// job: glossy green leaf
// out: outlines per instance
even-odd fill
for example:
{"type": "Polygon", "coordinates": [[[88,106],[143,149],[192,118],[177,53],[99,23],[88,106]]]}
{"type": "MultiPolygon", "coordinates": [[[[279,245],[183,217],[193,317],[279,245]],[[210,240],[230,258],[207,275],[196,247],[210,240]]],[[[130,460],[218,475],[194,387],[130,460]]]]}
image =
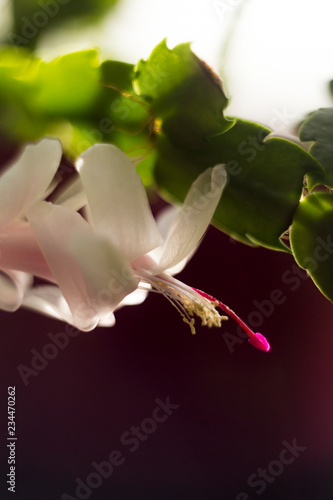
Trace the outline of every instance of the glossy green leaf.
{"type": "Polygon", "coordinates": [[[310,114],[308,118],[303,123],[299,132],[299,136],[302,141],[315,141],[313,145],[310,147],[309,151],[321,164],[325,171],[325,177],[321,182],[330,187],[333,187],[333,108],[323,108],[310,114]]]}
{"type": "Polygon", "coordinates": [[[100,74],[99,69],[99,53],[95,50],[89,50],[80,52],[73,53],[60,57],[49,63],[42,62],[37,73],[30,83],[36,86],[30,94],[30,107],[37,111],[55,116],[73,115],[78,116],[82,116],[90,111],[95,101],[100,90],[99,85],[100,74]]]}
{"type": "Polygon", "coordinates": [[[309,195],[301,201],[295,214],[293,223],[290,232],[290,237],[291,247],[298,265],[304,269],[306,269],[317,286],[328,299],[333,301],[333,195],[329,193],[314,193],[309,195]]]}
{"type": "Polygon", "coordinates": [[[168,196],[182,201],[190,185],[199,173],[205,169],[219,163],[225,164],[230,178],[214,216],[213,223],[219,228],[233,237],[249,244],[257,244],[278,250],[288,250],[280,240],[280,236],[288,229],[302,193],[304,175],[310,172],[321,173],[321,167],[307,152],[297,145],[284,139],[267,137],[271,130],[257,124],[237,119],[235,125],[227,132],[211,139],[206,149],[195,152],[184,151],[172,145],[165,136],[161,136],[157,142],[158,156],[155,167],[155,175],[158,185],[168,196]]]}
{"type": "Polygon", "coordinates": [[[131,65],[110,61],[102,65],[102,71],[99,59],[99,54],[95,49],[69,54],[47,63],[35,57],[26,50],[9,48],[0,51],[0,103],[2,112],[0,116],[0,129],[7,135],[19,141],[36,140],[45,135],[52,135],[60,138],[63,143],[64,151],[72,158],[96,142],[115,142],[122,134],[129,137],[121,142],[126,144],[129,150],[146,147],[149,141],[149,126],[150,115],[146,107],[136,100],[123,95],[116,90],[102,86],[102,80],[106,76],[119,84],[129,85],[131,65]]]}
{"type": "Polygon", "coordinates": [[[84,51],[66,55],[47,63],[24,51],[6,49],[0,52],[0,102],[5,106],[11,105],[27,115],[32,122],[52,118],[67,118],[71,116],[84,116],[92,111],[100,89],[99,80],[99,54],[94,50],[84,51]]]}
{"type": "Polygon", "coordinates": [[[110,108],[110,112],[114,126],[116,130],[131,134],[139,134],[147,126],[150,119],[150,115],[148,107],[135,95],[132,84],[132,80],[134,73],[134,66],[123,62],[107,60],[102,63],[100,67],[100,83],[102,87],[101,99],[102,107],[107,99],[111,101],[110,108]]]}
{"type": "Polygon", "coordinates": [[[132,82],[134,75],[134,65],[118,61],[106,60],[101,65],[101,83],[122,93],[134,94],[132,82]]]}
{"type": "Polygon", "coordinates": [[[142,60],[137,64],[134,81],[134,88],[137,94],[148,103],[156,119],[161,121],[162,130],[173,144],[191,150],[198,150],[207,146],[207,138],[223,133],[231,127],[233,122],[226,119],[223,115],[223,110],[226,106],[228,101],[223,91],[221,81],[217,75],[201,60],[191,51],[189,44],[181,44],[170,50],[163,40],[154,50],[147,61],[142,60]]]}

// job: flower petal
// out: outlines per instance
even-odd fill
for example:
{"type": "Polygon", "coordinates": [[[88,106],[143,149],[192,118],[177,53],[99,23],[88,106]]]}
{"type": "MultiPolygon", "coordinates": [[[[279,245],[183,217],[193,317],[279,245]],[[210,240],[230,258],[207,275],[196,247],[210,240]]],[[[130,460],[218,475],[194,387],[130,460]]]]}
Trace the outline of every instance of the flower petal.
{"type": "Polygon", "coordinates": [[[33,280],[32,276],[23,272],[4,269],[5,270],[0,271],[0,309],[7,311],[12,312],[16,311],[22,304],[23,298],[26,291],[32,284],[33,280]]]}
{"type": "Polygon", "coordinates": [[[174,223],[180,211],[180,207],[177,207],[173,205],[168,205],[158,212],[156,219],[156,223],[162,237],[164,242],[169,234],[170,229],[174,223]]]}
{"type": "Polygon", "coordinates": [[[63,207],[44,202],[40,202],[31,209],[27,214],[30,223],[46,261],[68,304],[73,316],[73,324],[86,331],[96,327],[100,319],[106,319],[123,298],[137,287],[137,280],[127,262],[106,240],[96,235],[87,222],[78,214],[63,207]]]}
{"type": "Polygon", "coordinates": [[[116,309],[117,310],[122,307],[125,306],[134,305],[138,305],[144,302],[148,294],[148,291],[140,289],[138,289],[133,292],[125,297],[119,304],[116,309]]]}
{"type": "Polygon", "coordinates": [[[16,162],[9,167],[0,178],[0,228],[4,229],[10,222],[19,217],[32,205],[36,202],[44,198],[45,193],[53,178],[58,168],[62,154],[62,149],[60,141],[48,138],[42,140],[38,143],[28,145],[16,162]]]}
{"type": "MultiPolygon", "coordinates": [[[[156,222],[159,230],[163,239],[166,240],[168,234],[180,211],[181,210],[174,206],[170,205],[161,210],[158,214],[156,218],[156,222]]],[[[187,256],[174,266],[172,268],[168,268],[168,274],[173,275],[180,273],[184,268],[189,260],[191,259],[197,248],[197,245],[187,256]]],[[[161,257],[163,253],[163,246],[160,246],[150,251],[148,255],[156,262],[160,262],[161,257]]]]}
{"type": "Polygon", "coordinates": [[[28,222],[24,221],[16,221],[8,226],[4,231],[0,233],[0,268],[5,268],[20,271],[43,278],[52,282],[54,279],[50,270],[37,243],[35,236],[28,222]]]}
{"type": "MultiPolygon", "coordinates": [[[[50,285],[40,285],[29,290],[26,294],[23,300],[23,307],[45,315],[65,322],[79,328],[79,325],[75,324],[75,319],[66,301],[58,287],[50,285]]],[[[99,325],[102,326],[113,326],[115,323],[115,319],[113,313],[112,312],[107,320],[100,320],[99,325]]]]}
{"type": "Polygon", "coordinates": [[[81,209],[87,204],[87,200],[80,177],[76,177],[68,183],[66,187],[62,190],[55,196],[51,199],[53,203],[70,209],[75,211],[79,211],[81,209]]]}
{"type": "Polygon", "coordinates": [[[110,327],[114,326],[116,322],[115,317],[113,313],[110,313],[107,317],[101,318],[99,321],[98,326],[103,327],[110,327]]]}
{"type": "Polygon", "coordinates": [[[138,174],[129,158],[115,146],[107,144],[96,144],[88,149],[79,157],[77,165],[87,197],[93,224],[100,231],[109,238],[113,245],[124,254],[127,259],[131,261],[144,254],[161,244],[162,240],[151,212],[145,189],[138,174]]]}
{"type": "Polygon", "coordinates": [[[186,197],[183,205],[173,225],[170,230],[164,245],[158,267],[159,272],[172,268],[178,264],[191,254],[196,247],[207,228],[210,222],[220,198],[227,179],[225,168],[221,165],[218,165],[213,168],[208,169],[200,175],[192,185],[186,197]]]}
{"type": "Polygon", "coordinates": [[[59,288],[53,285],[42,285],[31,288],[26,294],[23,301],[23,307],[40,313],[53,318],[64,321],[75,326],[73,316],[69,307],[59,288]]]}
{"type": "Polygon", "coordinates": [[[102,237],[89,228],[89,231],[82,231],[72,236],[68,243],[69,252],[72,254],[82,271],[86,285],[88,294],[100,316],[106,316],[118,306],[121,301],[132,293],[137,287],[139,280],[135,276],[129,264],[119,252],[110,243],[106,238],[102,237]]]}

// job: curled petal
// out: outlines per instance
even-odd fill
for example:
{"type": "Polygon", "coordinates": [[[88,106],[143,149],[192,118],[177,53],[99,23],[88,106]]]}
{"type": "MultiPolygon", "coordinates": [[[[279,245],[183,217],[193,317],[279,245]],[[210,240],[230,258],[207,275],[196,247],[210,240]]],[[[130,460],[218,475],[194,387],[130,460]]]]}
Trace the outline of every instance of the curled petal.
{"type": "Polygon", "coordinates": [[[227,177],[225,169],[222,165],[218,165],[213,168],[208,169],[200,175],[192,185],[186,197],[183,205],[169,232],[164,245],[158,268],[160,272],[172,268],[181,262],[193,252],[204,234],[210,222],[227,181],[227,177]]]}
{"type": "Polygon", "coordinates": [[[162,237],[164,242],[165,241],[170,231],[170,229],[173,225],[181,209],[173,205],[169,205],[159,211],[156,217],[156,223],[162,237]]]}
{"type": "Polygon", "coordinates": [[[114,246],[130,261],[148,252],[163,243],[150,209],[145,189],[138,174],[129,158],[115,146],[108,144],[96,144],[84,152],[77,161],[77,166],[87,197],[93,225],[103,234],[107,236],[114,246]]]}
{"type": "Polygon", "coordinates": [[[10,222],[19,217],[31,206],[36,202],[43,199],[46,191],[52,180],[58,168],[62,154],[62,149],[60,141],[46,138],[35,144],[31,144],[26,147],[18,160],[7,169],[0,178],[0,229],[4,229],[10,222]]]}
{"type": "MultiPolygon", "coordinates": [[[[179,212],[179,209],[172,205],[169,205],[158,212],[155,220],[159,231],[164,242],[165,241],[171,226],[175,220],[179,212]]],[[[162,255],[163,245],[159,245],[159,246],[150,251],[148,254],[154,261],[154,263],[159,262],[162,255]]],[[[156,267],[155,263],[153,267],[156,267]]]]}
{"type": "Polygon", "coordinates": [[[73,316],[73,323],[79,328],[87,331],[95,328],[100,320],[106,320],[114,309],[125,296],[133,291],[137,285],[137,280],[124,258],[104,239],[96,235],[85,220],[78,214],[63,207],[44,202],[40,202],[28,212],[28,218],[42,252],[55,279],[60,288],[73,316]]]}
{"type": "Polygon", "coordinates": [[[126,296],[119,304],[116,309],[118,310],[120,308],[124,306],[134,305],[138,305],[144,302],[148,294],[148,291],[140,289],[138,289],[126,296]]]}
{"type": "Polygon", "coordinates": [[[64,321],[75,326],[74,323],[74,319],[68,304],[62,294],[60,289],[56,286],[50,285],[42,285],[31,288],[25,295],[22,305],[26,308],[53,318],[64,321]]]}
{"type": "MultiPolygon", "coordinates": [[[[168,234],[178,215],[179,215],[180,210],[174,206],[170,205],[163,209],[159,212],[156,218],[156,222],[161,235],[164,241],[166,239],[168,234]]],[[[197,248],[197,245],[184,259],[171,268],[168,268],[168,273],[172,276],[181,272],[186,265],[189,260],[191,259],[197,248]]],[[[161,257],[163,253],[163,245],[162,245],[150,251],[148,255],[153,259],[155,263],[160,261],[161,257]]],[[[157,268],[156,263],[152,268],[157,268]]]]}
{"type": "Polygon", "coordinates": [[[100,318],[98,325],[98,326],[105,327],[110,327],[114,326],[116,322],[115,317],[113,313],[109,313],[109,315],[102,318],[100,318]]]}
{"type": "MultiPolygon", "coordinates": [[[[157,224],[160,231],[164,240],[166,240],[170,230],[178,215],[181,210],[173,206],[171,206],[164,210],[170,212],[161,214],[161,219],[157,216],[157,224]]],[[[168,274],[172,276],[177,274],[181,272],[185,267],[196,251],[198,247],[198,245],[193,248],[193,249],[188,255],[174,266],[168,269],[168,274]]],[[[163,251],[163,246],[161,246],[155,250],[159,250],[159,254],[152,257],[158,262],[160,261],[163,251]]]]}
{"type": "MultiPolygon", "coordinates": [[[[58,287],[50,285],[40,285],[29,290],[25,295],[22,305],[26,308],[45,315],[55,319],[63,321],[80,329],[80,324],[76,324],[75,319],[66,301],[58,287]]],[[[113,326],[115,323],[115,319],[113,313],[110,313],[109,317],[101,320],[97,323],[101,326],[113,326]]]]}
{"type": "Polygon", "coordinates": [[[0,271],[0,309],[7,311],[12,312],[16,311],[22,304],[23,298],[26,291],[32,284],[33,280],[32,276],[23,272],[10,270],[4,270],[0,271]]]}

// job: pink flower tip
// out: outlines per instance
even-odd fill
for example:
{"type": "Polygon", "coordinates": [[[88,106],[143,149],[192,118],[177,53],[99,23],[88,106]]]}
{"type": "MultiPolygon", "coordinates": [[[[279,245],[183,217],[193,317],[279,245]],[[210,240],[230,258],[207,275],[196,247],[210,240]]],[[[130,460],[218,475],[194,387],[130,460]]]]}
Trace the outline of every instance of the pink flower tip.
{"type": "Polygon", "coordinates": [[[270,351],[271,348],[270,345],[264,336],[258,332],[252,335],[248,340],[253,346],[261,350],[266,351],[270,351]]]}

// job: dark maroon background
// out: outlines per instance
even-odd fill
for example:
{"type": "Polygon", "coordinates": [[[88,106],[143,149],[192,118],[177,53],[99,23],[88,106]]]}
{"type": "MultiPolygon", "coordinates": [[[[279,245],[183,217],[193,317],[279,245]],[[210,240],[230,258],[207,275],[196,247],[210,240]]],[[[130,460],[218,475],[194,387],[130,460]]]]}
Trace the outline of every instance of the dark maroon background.
{"type": "Polygon", "coordinates": [[[258,351],[247,342],[236,344],[231,354],[222,335],[226,332],[236,335],[236,325],[231,321],[224,323],[222,330],[199,328],[195,337],[164,297],[151,294],[143,305],[125,308],[117,313],[117,325],[109,329],[100,329],[71,338],[67,347],[36,376],[31,376],[26,387],[17,370],[18,365],[30,366],[33,348],[40,352],[50,341],[46,334],[64,331],[63,324],[23,310],[12,314],[1,312],[1,380],[0,395],[1,415],[0,478],[1,498],[56,500],[64,493],[75,497],[76,477],[84,480],[93,471],[92,462],[103,462],[114,449],[121,450],[126,461],[90,495],[90,499],[131,500],[242,500],[241,492],[247,493],[249,499],[290,500],[306,499],[325,500],[333,497],[332,476],[333,454],[332,392],[333,341],[331,330],[333,307],[319,292],[309,279],[299,280],[300,285],[294,292],[282,279],[283,273],[292,269],[293,259],[289,255],[244,246],[211,228],[198,251],[179,278],[218,297],[239,313],[245,320],[256,308],[253,301],[266,301],[276,288],[287,298],[266,318],[260,330],[266,335],[272,347],[270,354],[258,351]],[[119,440],[123,433],[152,415],[157,397],[164,401],[167,396],[179,406],[133,454],[119,440]],[[246,483],[249,476],[278,458],[286,440],[290,444],[295,438],[298,445],[306,448],[260,495],[246,483]],[[17,441],[16,495],[8,493],[5,483],[8,470],[6,440],[7,389],[9,385],[16,385],[17,441]]]}

